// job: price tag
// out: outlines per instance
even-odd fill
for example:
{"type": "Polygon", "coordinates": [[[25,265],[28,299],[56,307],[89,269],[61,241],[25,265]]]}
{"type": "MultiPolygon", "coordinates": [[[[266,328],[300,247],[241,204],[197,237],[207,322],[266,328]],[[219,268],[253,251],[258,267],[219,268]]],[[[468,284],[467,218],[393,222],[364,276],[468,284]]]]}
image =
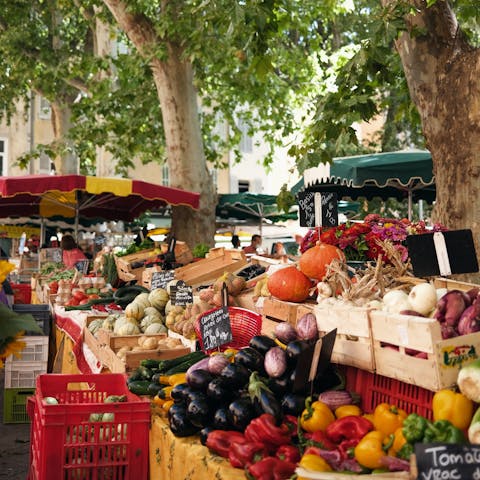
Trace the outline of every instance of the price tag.
{"type": "Polygon", "coordinates": [[[170,288],[170,297],[173,305],[185,306],[189,304],[193,304],[193,287],[186,285],[184,281],[179,281],[178,283],[170,288]]]}
{"type": "Polygon", "coordinates": [[[297,195],[299,210],[299,216],[300,226],[312,228],[319,226],[328,227],[333,227],[338,225],[338,207],[337,194],[333,192],[324,193],[320,192],[301,192],[297,195]]]}
{"type": "Polygon", "coordinates": [[[415,452],[418,474],[416,478],[419,480],[432,480],[437,479],[454,480],[461,479],[480,480],[480,445],[440,444],[425,444],[417,443],[415,446],[415,452]]]}
{"type": "Polygon", "coordinates": [[[200,319],[200,333],[202,340],[204,350],[209,350],[214,349],[224,344],[231,342],[233,337],[232,334],[228,307],[221,307],[201,316],[200,319]]]}
{"type": "Polygon", "coordinates": [[[82,260],[76,263],[75,266],[76,270],[84,274],[87,274],[89,270],[90,260],[86,259],[88,260],[82,260]]]}
{"type": "Polygon", "coordinates": [[[167,284],[174,279],[174,270],[170,270],[166,271],[158,271],[152,273],[151,284],[150,289],[153,290],[157,288],[161,288],[166,289],[167,284]]]}

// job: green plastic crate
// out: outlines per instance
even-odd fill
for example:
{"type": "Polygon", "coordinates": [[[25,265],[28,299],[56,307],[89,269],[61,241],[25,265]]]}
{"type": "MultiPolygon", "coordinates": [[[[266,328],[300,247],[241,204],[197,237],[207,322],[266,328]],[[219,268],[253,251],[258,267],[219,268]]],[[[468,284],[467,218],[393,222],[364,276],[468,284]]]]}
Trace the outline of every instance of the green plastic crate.
{"type": "Polygon", "coordinates": [[[4,424],[9,423],[29,423],[30,421],[26,408],[27,404],[27,398],[35,394],[35,389],[29,388],[8,388],[4,389],[3,422],[4,424]]]}

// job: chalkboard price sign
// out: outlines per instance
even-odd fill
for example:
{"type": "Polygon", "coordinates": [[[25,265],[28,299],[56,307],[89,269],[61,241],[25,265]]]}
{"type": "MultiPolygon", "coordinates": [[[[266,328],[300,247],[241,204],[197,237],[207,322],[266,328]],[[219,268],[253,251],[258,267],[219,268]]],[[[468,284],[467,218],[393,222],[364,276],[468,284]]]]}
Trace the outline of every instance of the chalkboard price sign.
{"type": "Polygon", "coordinates": [[[204,350],[210,350],[232,341],[232,335],[230,319],[228,307],[224,306],[214,310],[200,317],[200,333],[202,340],[204,350]]]}
{"type": "Polygon", "coordinates": [[[437,479],[448,480],[459,480],[463,479],[480,480],[480,445],[440,444],[415,444],[415,452],[418,474],[417,476],[418,480],[433,480],[437,479]]]}
{"type": "Polygon", "coordinates": [[[193,304],[193,288],[187,285],[183,282],[179,281],[178,283],[170,288],[170,294],[171,300],[173,305],[184,306],[189,304],[193,304]]]}
{"type": "Polygon", "coordinates": [[[157,288],[161,288],[165,289],[167,285],[170,281],[174,279],[174,270],[169,270],[167,271],[160,271],[152,273],[151,284],[150,289],[153,290],[157,288]]]}
{"type": "Polygon", "coordinates": [[[312,228],[319,226],[328,227],[333,227],[338,225],[338,209],[337,194],[332,192],[325,193],[319,192],[301,192],[297,195],[299,210],[299,216],[300,226],[312,228]]]}

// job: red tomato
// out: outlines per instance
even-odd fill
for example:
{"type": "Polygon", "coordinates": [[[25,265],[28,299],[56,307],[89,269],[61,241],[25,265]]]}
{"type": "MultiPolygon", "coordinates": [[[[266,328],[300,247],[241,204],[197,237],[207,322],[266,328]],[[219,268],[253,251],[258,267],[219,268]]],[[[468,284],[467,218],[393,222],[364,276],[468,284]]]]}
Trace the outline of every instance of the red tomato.
{"type": "Polygon", "coordinates": [[[88,303],[89,303],[89,298],[83,298],[83,299],[79,301],[79,305],[84,305],[88,303]]]}
{"type": "Polygon", "coordinates": [[[79,305],[79,300],[74,298],[73,296],[66,304],[66,306],[75,306],[79,305]]]}
{"type": "Polygon", "coordinates": [[[87,298],[87,296],[84,291],[81,290],[81,289],[77,289],[73,291],[73,297],[78,300],[80,301],[87,298]]]}
{"type": "Polygon", "coordinates": [[[97,294],[89,294],[87,298],[90,299],[98,299],[101,297],[97,294]]]}

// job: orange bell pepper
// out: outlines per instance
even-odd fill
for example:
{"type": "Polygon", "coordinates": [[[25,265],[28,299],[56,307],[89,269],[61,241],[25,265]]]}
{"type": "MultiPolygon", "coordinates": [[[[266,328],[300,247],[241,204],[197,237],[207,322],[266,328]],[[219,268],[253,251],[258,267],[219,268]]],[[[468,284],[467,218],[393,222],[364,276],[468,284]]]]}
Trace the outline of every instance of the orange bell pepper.
{"type": "Polygon", "coordinates": [[[404,410],[400,409],[394,405],[390,405],[387,403],[380,403],[374,410],[374,422],[375,429],[381,432],[386,436],[392,434],[403,425],[403,421],[409,415],[404,410]]]}

